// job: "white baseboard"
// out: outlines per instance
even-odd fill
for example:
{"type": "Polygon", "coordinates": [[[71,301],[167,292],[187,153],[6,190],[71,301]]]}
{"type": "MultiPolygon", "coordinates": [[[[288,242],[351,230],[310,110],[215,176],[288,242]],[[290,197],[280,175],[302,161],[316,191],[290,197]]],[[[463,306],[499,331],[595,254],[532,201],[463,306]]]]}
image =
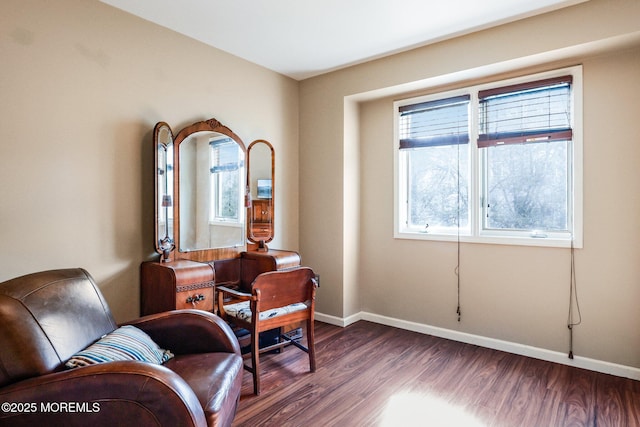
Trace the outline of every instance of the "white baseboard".
{"type": "Polygon", "coordinates": [[[341,318],[316,312],[314,319],[337,326],[345,327],[358,321],[363,320],[447,339],[502,351],[584,369],[636,380],[640,380],[640,369],[633,367],[577,356],[572,359],[568,357],[567,353],[563,353],[506,341],[466,333],[394,318],[388,317],[366,312],[361,312],[346,318],[341,318]]]}

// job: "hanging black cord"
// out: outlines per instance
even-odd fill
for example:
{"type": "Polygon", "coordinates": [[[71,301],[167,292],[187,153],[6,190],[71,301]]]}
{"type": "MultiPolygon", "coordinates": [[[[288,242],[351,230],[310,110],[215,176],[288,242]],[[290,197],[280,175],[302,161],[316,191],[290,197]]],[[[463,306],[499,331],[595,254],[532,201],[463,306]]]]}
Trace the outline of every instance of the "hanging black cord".
{"type": "Polygon", "coordinates": [[[459,273],[460,265],[460,236],[459,229],[458,227],[457,246],[457,264],[455,268],[455,273],[457,277],[457,311],[456,309],[458,323],[461,321],[461,315],[460,292],[460,271],[459,273]]]}
{"type": "Polygon", "coordinates": [[[459,137],[458,135],[457,148],[457,264],[455,268],[455,272],[457,279],[457,311],[456,309],[458,323],[461,321],[460,287],[460,252],[461,248],[460,239],[460,217],[461,205],[460,198],[461,200],[460,187],[460,144],[459,137]]]}
{"type": "Polygon", "coordinates": [[[575,272],[575,263],[574,254],[575,250],[574,245],[573,238],[572,236],[571,243],[570,270],[570,283],[569,308],[567,325],[569,330],[570,339],[568,356],[571,360],[574,358],[573,351],[573,330],[574,326],[580,325],[582,320],[580,308],[577,294],[577,290],[575,272]],[[574,301],[576,306],[578,320],[574,323],[574,301]]]}

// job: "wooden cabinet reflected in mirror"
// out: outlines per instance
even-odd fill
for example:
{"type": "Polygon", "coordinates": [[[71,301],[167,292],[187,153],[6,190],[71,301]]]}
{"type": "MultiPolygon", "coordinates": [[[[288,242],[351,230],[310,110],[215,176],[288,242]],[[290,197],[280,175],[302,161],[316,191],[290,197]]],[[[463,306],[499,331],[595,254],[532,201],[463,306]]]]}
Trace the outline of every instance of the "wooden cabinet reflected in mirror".
{"type": "Polygon", "coordinates": [[[250,204],[247,235],[249,241],[258,244],[258,251],[267,251],[266,243],[270,242],[274,237],[275,182],[275,176],[274,172],[275,158],[273,146],[267,140],[255,140],[248,146],[247,175],[247,181],[249,188],[250,204]]]}

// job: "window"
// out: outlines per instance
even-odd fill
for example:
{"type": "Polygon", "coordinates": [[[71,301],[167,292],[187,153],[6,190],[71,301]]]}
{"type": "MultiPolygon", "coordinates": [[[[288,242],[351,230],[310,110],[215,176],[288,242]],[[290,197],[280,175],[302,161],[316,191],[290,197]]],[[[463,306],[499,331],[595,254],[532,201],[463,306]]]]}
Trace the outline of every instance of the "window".
{"type": "Polygon", "coordinates": [[[581,246],[581,187],[580,94],[581,68],[575,67],[553,72],[396,102],[396,183],[395,236],[399,238],[454,240],[556,246],[565,246],[573,240],[576,246],[581,246]]]}
{"type": "Polygon", "coordinates": [[[211,221],[226,222],[237,222],[241,221],[241,197],[242,192],[240,191],[242,179],[241,174],[243,163],[243,153],[239,146],[231,138],[215,139],[210,142],[211,152],[211,201],[213,205],[211,210],[212,214],[211,221]]]}
{"type": "Polygon", "coordinates": [[[468,184],[469,96],[458,96],[399,107],[400,121],[400,132],[399,147],[401,151],[405,182],[403,187],[407,202],[405,215],[407,228],[421,232],[445,232],[469,227],[468,184]]]}

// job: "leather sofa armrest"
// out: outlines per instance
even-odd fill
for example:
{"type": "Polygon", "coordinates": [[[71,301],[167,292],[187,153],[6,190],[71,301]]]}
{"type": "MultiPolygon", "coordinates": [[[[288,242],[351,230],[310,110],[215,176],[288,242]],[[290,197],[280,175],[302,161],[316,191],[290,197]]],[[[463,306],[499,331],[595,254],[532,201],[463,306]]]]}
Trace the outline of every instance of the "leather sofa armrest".
{"type": "Polygon", "coordinates": [[[94,427],[118,425],[124,418],[137,425],[152,426],[206,426],[206,421],[204,412],[195,394],[180,376],[163,366],[139,362],[111,362],[49,374],[25,380],[0,389],[0,401],[3,405],[0,415],[0,425],[24,426],[43,425],[90,426],[94,427]]]}
{"type": "Polygon", "coordinates": [[[175,354],[191,354],[215,352],[222,352],[242,354],[236,337],[227,323],[219,317],[211,313],[200,310],[190,309],[183,309],[148,315],[126,323],[137,327],[146,332],[161,348],[166,349],[175,354]]]}

